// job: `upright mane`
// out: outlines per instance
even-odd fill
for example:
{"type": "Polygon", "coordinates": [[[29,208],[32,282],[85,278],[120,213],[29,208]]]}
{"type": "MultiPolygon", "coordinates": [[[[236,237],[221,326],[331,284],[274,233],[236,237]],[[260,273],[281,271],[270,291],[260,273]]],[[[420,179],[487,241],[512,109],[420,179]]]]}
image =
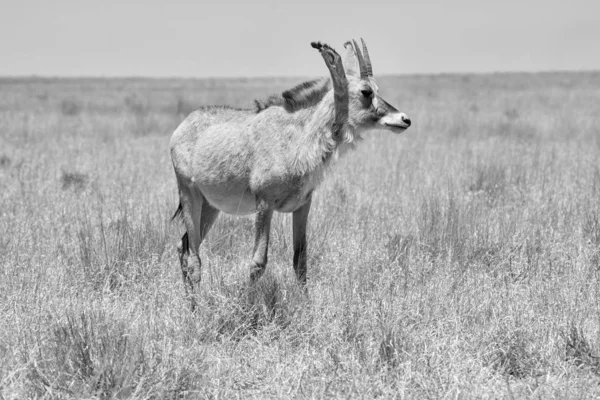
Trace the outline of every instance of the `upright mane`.
{"type": "Polygon", "coordinates": [[[332,87],[331,78],[322,78],[304,82],[294,87],[279,94],[274,94],[263,100],[256,99],[254,102],[255,106],[255,112],[259,113],[267,108],[274,106],[282,106],[287,112],[292,112],[312,106],[318,103],[332,87]]]}

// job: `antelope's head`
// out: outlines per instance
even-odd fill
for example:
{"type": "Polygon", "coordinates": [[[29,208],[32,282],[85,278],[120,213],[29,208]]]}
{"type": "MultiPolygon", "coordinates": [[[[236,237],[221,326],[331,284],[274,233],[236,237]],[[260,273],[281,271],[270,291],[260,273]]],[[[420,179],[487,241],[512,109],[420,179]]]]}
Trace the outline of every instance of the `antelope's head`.
{"type": "Polygon", "coordinates": [[[359,132],[374,129],[385,129],[397,133],[403,132],[411,125],[411,121],[406,114],[400,112],[377,94],[379,89],[374,79],[371,61],[365,42],[361,38],[362,46],[362,54],[355,40],[349,41],[345,44],[346,53],[343,62],[348,82],[348,124],[359,132]]]}

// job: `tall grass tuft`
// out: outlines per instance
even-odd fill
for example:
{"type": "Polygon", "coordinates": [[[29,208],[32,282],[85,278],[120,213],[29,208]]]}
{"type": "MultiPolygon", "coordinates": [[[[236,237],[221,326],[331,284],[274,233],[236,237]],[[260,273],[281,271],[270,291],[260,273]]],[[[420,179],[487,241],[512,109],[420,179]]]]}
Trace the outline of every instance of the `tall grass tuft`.
{"type": "Polygon", "coordinates": [[[144,356],[142,339],[131,335],[123,322],[114,323],[102,312],[82,311],[79,315],[67,314],[64,320],[53,323],[50,328],[51,338],[47,348],[30,364],[29,379],[32,391],[36,396],[61,396],[111,398],[126,398],[134,394],[143,383],[142,376],[148,372],[150,366],[144,356]]]}
{"type": "Polygon", "coordinates": [[[166,251],[170,244],[167,234],[168,230],[168,222],[163,220],[156,221],[147,216],[139,220],[133,221],[129,215],[129,211],[122,209],[118,216],[109,221],[102,213],[98,214],[98,221],[95,225],[90,216],[84,214],[78,227],[74,228],[73,234],[77,244],[78,251],[74,257],[70,257],[70,262],[76,277],[83,271],[83,281],[93,289],[101,291],[118,291],[146,285],[154,279],[154,274],[150,265],[161,262],[166,251]]]}

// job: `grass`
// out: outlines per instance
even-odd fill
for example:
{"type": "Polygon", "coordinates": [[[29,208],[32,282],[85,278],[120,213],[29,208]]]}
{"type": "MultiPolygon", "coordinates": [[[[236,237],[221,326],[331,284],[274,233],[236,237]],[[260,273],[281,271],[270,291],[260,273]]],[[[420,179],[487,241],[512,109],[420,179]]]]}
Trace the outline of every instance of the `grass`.
{"type": "Polygon", "coordinates": [[[253,242],[252,219],[221,215],[202,248],[203,280],[198,312],[191,315],[186,302],[175,246],[184,228],[169,221],[178,201],[168,149],[169,135],[191,109],[214,103],[251,108],[253,99],[293,86],[298,79],[164,80],[126,79],[0,79],[0,321],[0,398],[316,398],[327,397],[442,398],[595,398],[600,396],[600,126],[598,73],[548,73],[536,74],[456,75],[385,77],[378,80],[382,96],[410,116],[414,125],[400,137],[384,132],[370,133],[357,151],[342,159],[316,194],[309,222],[309,295],[305,295],[296,285],[292,267],[291,216],[278,214],[273,220],[268,272],[255,287],[249,287],[247,266],[253,242]]]}

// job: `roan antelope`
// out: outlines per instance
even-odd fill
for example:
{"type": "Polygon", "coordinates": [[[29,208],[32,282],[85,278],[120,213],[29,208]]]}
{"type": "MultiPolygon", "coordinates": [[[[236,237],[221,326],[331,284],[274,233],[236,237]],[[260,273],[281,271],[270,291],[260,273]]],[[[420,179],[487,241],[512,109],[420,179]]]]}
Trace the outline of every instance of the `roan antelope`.
{"type": "Polygon", "coordinates": [[[362,40],[362,54],[356,41],[345,43],[346,53],[343,65],[340,55],[327,44],[311,43],[321,54],[330,72],[331,78],[309,81],[262,101],[255,101],[256,110],[242,110],[224,106],[204,107],[190,114],[174,132],[170,141],[170,149],[179,191],[180,203],[174,218],[181,214],[186,230],[178,247],[185,289],[194,309],[201,278],[201,263],[198,249],[220,212],[239,215],[256,213],[254,252],[249,268],[251,282],[259,279],[266,268],[271,218],[274,211],[293,213],[293,266],[298,280],[305,286],[307,270],[306,226],[313,191],[319,184],[328,168],[343,154],[354,147],[366,130],[383,128],[399,134],[410,126],[411,121],[379,96],[366,46],[362,40]]]}

